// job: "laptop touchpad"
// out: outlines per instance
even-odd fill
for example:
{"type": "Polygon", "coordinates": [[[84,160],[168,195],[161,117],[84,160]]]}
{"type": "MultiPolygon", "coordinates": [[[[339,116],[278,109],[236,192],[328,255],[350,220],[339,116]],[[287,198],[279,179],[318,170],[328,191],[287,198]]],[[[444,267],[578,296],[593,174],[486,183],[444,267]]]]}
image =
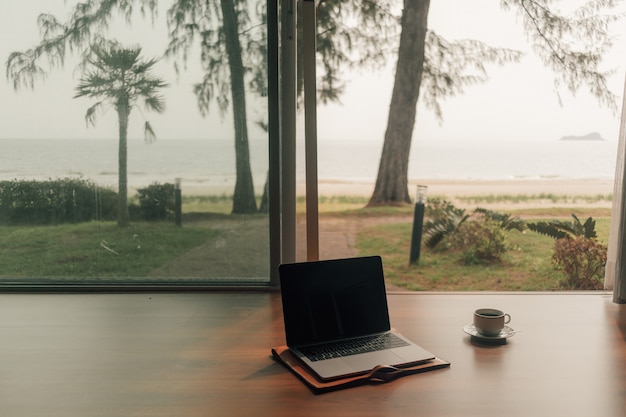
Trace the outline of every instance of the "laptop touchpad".
{"type": "Polygon", "coordinates": [[[390,351],[379,351],[370,353],[352,356],[343,358],[350,366],[359,371],[365,369],[369,370],[379,365],[396,365],[404,362],[402,358],[390,351]]]}

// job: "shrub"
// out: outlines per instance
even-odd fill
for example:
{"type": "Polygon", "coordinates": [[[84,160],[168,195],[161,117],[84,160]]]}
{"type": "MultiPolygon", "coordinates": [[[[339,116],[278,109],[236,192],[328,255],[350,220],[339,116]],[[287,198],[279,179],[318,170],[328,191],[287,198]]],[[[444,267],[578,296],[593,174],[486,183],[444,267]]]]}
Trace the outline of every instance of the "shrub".
{"type": "Polygon", "coordinates": [[[72,223],[95,220],[108,220],[116,218],[117,197],[115,192],[100,187],[89,181],[78,179],[66,178],[46,181],[24,180],[0,181],[0,223],[12,225],[25,224],[51,224],[72,223]]]}
{"type": "Polygon", "coordinates": [[[464,264],[479,264],[497,261],[501,259],[506,252],[508,247],[505,234],[503,230],[497,222],[484,218],[482,219],[465,222],[458,227],[455,233],[449,236],[448,243],[451,249],[460,251],[464,264]]]}
{"type": "Polygon", "coordinates": [[[555,265],[563,271],[567,278],[563,286],[569,289],[588,290],[602,289],[605,269],[605,265],[607,260],[607,247],[595,239],[582,236],[558,238],[555,244],[552,260],[555,265]]]}
{"type": "Polygon", "coordinates": [[[137,191],[139,202],[139,214],[142,219],[151,221],[158,220],[165,220],[174,216],[175,208],[175,186],[169,183],[163,184],[155,183],[145,188],[139,189],[137,191]]]}
{"type": "Polygon", "coordinates": [[[596,240],[595,221],[590,216],[583,224],[576,215],[572,214],[573,221],[567,222],[554,220],[550,222],[541,222],[528,224],[528,229],[552,237],[556,239],[552,258],[553,264],[564,272],[566,280],[562,285],[569,289],[587,290],[603,288],[604,271],[607,258],[607,247],[596,240]]]}
{"type": "Polygon", "coordinates": [[[526,227],[525,223],[519,218],[506,214],[480,208],[475,209],[471,216],[462,209],[457,208],[446,200],[432,199],[426,208],[426,215],[431,218],[424,224],[425,245],[433,250],[442,242],[446,242],[446,247],[461,251],[464,263],[469,264],[492,262],[500,259],[509,248],[505,237],[505,230],[513,230],[524,231],[526,227]]]}

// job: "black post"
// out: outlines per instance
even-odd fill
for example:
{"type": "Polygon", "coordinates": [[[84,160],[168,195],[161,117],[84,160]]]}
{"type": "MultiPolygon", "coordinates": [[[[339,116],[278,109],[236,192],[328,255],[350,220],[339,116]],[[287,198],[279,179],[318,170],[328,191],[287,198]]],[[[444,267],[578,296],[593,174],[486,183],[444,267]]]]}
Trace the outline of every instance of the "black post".
{"type": "Polygon", "coordinates": [[[422,232],[426,198],[426,186],[422,186],[418,185],[416,201],[414,211],[414,215],[411,246],[410,253],[409,266],[419,260],[421,249],[422,232]]]}
{"type": "Polygon", "coordinates": [[[175,182],[175,225],[179,227],[182,226],[182,195],[180,187],[180,179],[177,178],[175,182]]]}

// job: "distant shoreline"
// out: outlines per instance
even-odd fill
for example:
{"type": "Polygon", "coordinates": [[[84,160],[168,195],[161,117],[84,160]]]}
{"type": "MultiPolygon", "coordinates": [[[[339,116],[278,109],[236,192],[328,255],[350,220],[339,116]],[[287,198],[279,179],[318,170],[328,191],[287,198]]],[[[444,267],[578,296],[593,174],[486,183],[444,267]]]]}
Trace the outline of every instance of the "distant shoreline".
{"type": "Polygon", "coordinates": [[[604,141],[600,134],[596,132],[594,132],[584,135],[579,135],[581,136],[575,135],[564,136],[559,140],[564,141],[604,141]]]}
{"type": "MultiPolygon", "coordinates": [[[[539,206],[543,207],[553,204],[548,197],[591,197],[604,196],[607,197],[592,203],[582,202],[558,203],[559,206],[611,208],[612,203],[609,197],[613,195],[614,179],[535,179],[487,180],[462,180],[424,179],[409,181],[409,192],[412,200],[415,196],[417,184],[428,186],[427,195],[431,198],[435,197],[447,199],[459,206],[465,206],[469,204],[461,200],[465,197],[510,196],[546,196],[544,199],[536,198],[531,202],[512,204],[507,202],[502,203],[490,204],[491,207],[500,206],[504,208],[511,206],[539,206]]],[[[368,197],[372,195],[374,188],[374,183],[362,183],[335,181],[320,181],[317,193],[321,196],[361,196],[368,197]]],[[[305,188],[302,184],[297,191],[298,195],[305,195],[305,188]]]]}
{"type": "MultiPolygon", "coordinates": [[[[417,185],[426,185],[428,189],[428,195],[439,196],[512,195],[535,195],[542,194],[591,196],[613,194],[614,179],[522,179],[500,180],[468,180],[422,179],[409,181],[409,192],[411,196],[415,191],[417,185]]],[[[374,189],[374,183],[341,181],[322,181],[318,185],[318,194],[327,196],[340,195],[370,196],[374,189]]],[[[305,184],[300,184],[297,188],[297,195],[305,195],[305,184]]]]}
{"type": "MultiPolygon", "coordinates": [[[[550,196],[561,197],[602,197],[595,200],[594,206],[611,207],[611,197],[614,191],[614,180],[610,178],[586,179],[544,178],[540,179],[491,179],[487,180],[461,179],[410,179],[409,184],[409,196],[414,199],[417,185],[426,185],[428,198],[438,197],[457,202],[467,197],[509,196],[513,197],[520,196],[532,197],[533,204],[549,204],[550,196]]],[[[374,181],[338,180],[318,180],[318,195],[327,197],[340,196],[369,198],[374,192],[374,181]]],[[[197,196],[233,196],[233,187],[229,185],[218,186],[191,182],[186,182],[183,177],[181,187],[182,195],[188,197],[197,196]]],[[[306,196],[306,185],[299,181],[296,185],[296,196],[306,196]]],[[[146,185],[130,183],[129,188],[129,196],[133,196],[138,189],[146,187],[146,185]]],[[[262,194],[262,188],[257,185],[256,190],[257,195],[262,194]]],[[[110,188],[116,190],[116,186],[110,188]]]]}
{"type": "MultiPolygon", "coordinates": [[[[528,195],[587,196],[609,195],[613,193],[614,179],[521,179],[499,180],[471,180],[449,179],[411,179],[409,183],[409,193],[413,197],[417,184],[428,186],[428,196],[453,197],[503,195],[528,195]]],[[[318,185],[318,195],[323,196],[355,196],[368,197],[372,195],[374,188],[374,182],[362,181],[330,180],[319,180],[318,185]]],[[[232,194],[232,188],[226,187],[222,189],[195,184],[196,185],[182,183],[182,190],[184,195],[224,194],[228,195],[232,194]]],[[[304,183],[297,183],[296,188],[296,195],[301,196],[306,195],[306,187],[304,183]]]]}

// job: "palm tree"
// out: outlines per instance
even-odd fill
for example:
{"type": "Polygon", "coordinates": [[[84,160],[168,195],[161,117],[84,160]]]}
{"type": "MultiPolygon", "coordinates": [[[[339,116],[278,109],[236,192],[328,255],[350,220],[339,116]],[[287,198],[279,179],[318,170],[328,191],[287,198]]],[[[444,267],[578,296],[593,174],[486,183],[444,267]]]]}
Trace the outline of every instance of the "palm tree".
{"type": "MultiPolygon", "coordinates": [[[[81,78],[74,97],[90,97],[100,99],[87,110],[85,117],[87,124],[95,125],[95,115],[106,104],[112,104],[118,115],[119,134],[118,177],[118,205],[117,222],[120,227],[128,227],[129,221],[127,186],[127,140],[128,122],[131,111],[141,100],[147,110],[151,110],[162,113],[166,107],[162,96],[158,94],[159,90],[167,86],[167,82],[149,73],[157,59],[146,60],[140,59],[141,47],[124,48],[118,42],[101,40],[90,47],[90,54],[85,58],[84,66],[88,69],[81,78]]],[[[145,122],[145,138],[148,142],[154,140],[155,136],[150,124],[145,122]]]]}

